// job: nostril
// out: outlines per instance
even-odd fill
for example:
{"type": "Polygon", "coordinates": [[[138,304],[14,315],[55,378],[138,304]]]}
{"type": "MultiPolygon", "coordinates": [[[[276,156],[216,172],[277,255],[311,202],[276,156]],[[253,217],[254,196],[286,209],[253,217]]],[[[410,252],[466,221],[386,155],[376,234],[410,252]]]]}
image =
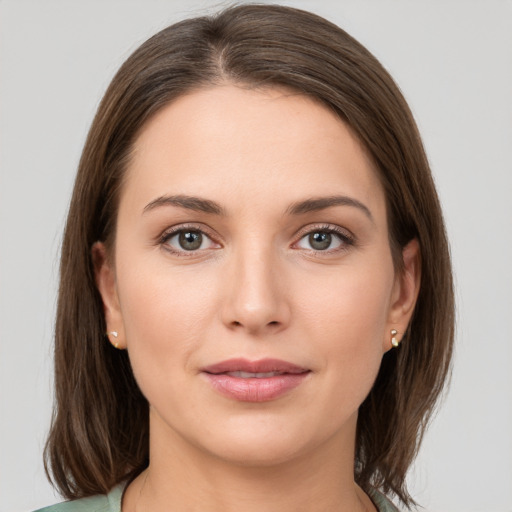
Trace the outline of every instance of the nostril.
{"type": "MultiPolygon", "coordinates": [[[[272,321],[267,323],[268,326],[279,326],[280,324],[280,322],[278,321],[272,321]]],[[[234,321],[233,320],[232,325],[236,327],[242,326],[242,323],[238,321],[234,321]]]]}

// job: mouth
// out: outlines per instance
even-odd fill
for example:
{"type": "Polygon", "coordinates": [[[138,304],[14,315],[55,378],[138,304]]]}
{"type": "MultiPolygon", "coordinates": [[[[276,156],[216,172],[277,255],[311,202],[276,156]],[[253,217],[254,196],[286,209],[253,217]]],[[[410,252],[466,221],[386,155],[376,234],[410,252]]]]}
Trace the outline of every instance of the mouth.
{"type": "Polygon", "coordinates": [[[215,391],[230,399],[246,402],[263,402],[277,399],[287,394],[305,381],[311,370],[296,365],[285,361],[274,359],[265,359],[257,361],[250,361],[243,359],[231,359],[202,368],[201,372],[215,391]]]}
{"type": "Polygon", "coordinates": [[[241,378],[245,379],[250,378],[267,378],[285,374],[281,372],[258,372],[256,373],[240,371],[234,371],[232,372],[225,372],[224,374],[229,376],[241,378]]]}

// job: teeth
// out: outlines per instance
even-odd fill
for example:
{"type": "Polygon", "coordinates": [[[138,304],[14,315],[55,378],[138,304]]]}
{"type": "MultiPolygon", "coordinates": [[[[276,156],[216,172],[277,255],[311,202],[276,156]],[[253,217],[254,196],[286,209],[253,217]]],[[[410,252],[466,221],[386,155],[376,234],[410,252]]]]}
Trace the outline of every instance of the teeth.
{"type": "Polygon", "coordinates": [[[235,371],[233,372],[226,372],[226,375],[242,378],[265,378],[277,376],[283,374],[280,372],[265,372],[255,373],[240,371],[235,371]]]}

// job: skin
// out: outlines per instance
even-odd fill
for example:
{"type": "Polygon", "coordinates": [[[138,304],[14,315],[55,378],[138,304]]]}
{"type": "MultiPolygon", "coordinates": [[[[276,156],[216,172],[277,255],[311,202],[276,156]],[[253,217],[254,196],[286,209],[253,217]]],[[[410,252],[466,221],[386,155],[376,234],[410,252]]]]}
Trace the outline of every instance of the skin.
{"type": "Polygon", "coordinates": [[[150,404],[150,467],[126,489],[122,511],[253,511],[343,511],[376,510],[369,499],[354,482],[353,465],[357,411],[375,380],[384,353],[391,348],[391,328],[403,334],[412,314],[419,287],[418,243],[414,240],[403,250],[405,272],[395,273],[389,245],[385,195],[372,163],[348,127],[324,107],[299,94],[281,89],[249,90],[228,84],[196,91],[179,98],[150,120],[137,138],[121,194],[114,254],[109,256],[101,242],[92,249],[98,286],[103,299],[108,330],[117,330],[119,347],[127,349],[138,384],[150,404]],[[201,376],[201,367],[239,356],[247,359],[280,358],[312,371],[297,388],[277,399],[261,403],[240,402],[221,395],[201,376]],[[168,195],[196,196],[219,203],[225,215],[201,212],[169,204],[148,204],[168,195]],[[368,208],[346,204],[298,214],[289,214],[290,206],[305,199],[345,195],[368,208]],[[180,226],[205,232],[200,249],[184,251],[177,236],[164,236],[180,226]],[[314,250],[309,234],[333,228],[338,230],[327,249],[314,250]]]}

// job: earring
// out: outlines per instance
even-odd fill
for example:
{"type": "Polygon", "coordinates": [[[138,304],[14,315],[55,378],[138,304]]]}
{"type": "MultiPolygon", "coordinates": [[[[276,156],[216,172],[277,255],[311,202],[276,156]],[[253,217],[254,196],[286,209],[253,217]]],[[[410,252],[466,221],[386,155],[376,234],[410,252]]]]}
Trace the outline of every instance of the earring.
{"type": "Polygon", "coordinates": [[[118,332],[116,331],[112,331],[106,333],[109,340],[116,349],[120,348],[119,347],[119,343],[117,340],[118,336],[118,332]],[[110,339],[110,335],[111,336],[116,339],[113,343],[110,339]]]}
{"type": "Polygon", "coordinates": [[[395,329],[393,329],[390,331],[391,335],[391,342],[392,346],[396,348],[397,347],[399,346],[400,342],[396,337],[396,336],[398,333],[399,332],[395,329]]]}

